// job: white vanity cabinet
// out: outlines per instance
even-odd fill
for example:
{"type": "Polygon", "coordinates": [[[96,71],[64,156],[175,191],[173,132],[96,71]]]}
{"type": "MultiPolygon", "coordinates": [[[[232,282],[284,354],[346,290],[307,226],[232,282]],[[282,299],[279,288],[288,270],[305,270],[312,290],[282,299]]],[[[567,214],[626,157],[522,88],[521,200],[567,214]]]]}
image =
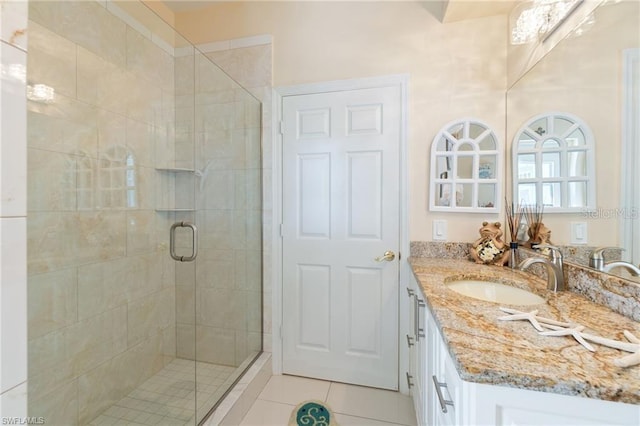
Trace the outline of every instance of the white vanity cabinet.
{"type": "Polygon", "coordinates": [[[427,351],[428,347],[428,343],[426,337],[426,329],[425,320],[426,308],[423,295],[414,278],[412,277],[409,285],[406,290],[409,298],[410,314],[409,331],[406,337],[406,341],[409,348],[409,372],[407,372],[407,380],[413,398],[418,424],[426,424],[426,414],[424,402],[426,397],[426,369],[428,357],[427,351]]]}
{"type": "MultiPolygon", "coordinates": [[[[414,345],[410,346],[412,386],[411,387],[418,425],[452,426],[457,425],[608,425],[640,425],[640,405],[627,404],[595,399],[493,385],[474,383],[461,380],[436,323],[428,307],[411,300],[411,333],[423,328],[425,336],[417,339],[414,345]]],[[[409,289],[414,289],[413,299],[424,300],[423,294],[412,275],[409,289]]]]}

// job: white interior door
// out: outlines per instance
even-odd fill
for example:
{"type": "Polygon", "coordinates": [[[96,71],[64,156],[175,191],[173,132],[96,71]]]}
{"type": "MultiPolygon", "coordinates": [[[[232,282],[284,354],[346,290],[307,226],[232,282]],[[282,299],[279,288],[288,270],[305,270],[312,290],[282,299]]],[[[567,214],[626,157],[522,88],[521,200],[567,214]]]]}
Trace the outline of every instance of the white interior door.
{"type": "Polygon", "coordinates": [[[283,373],[398,390],[398,355],[399,195],[400,181],[399,168],[401,105],[401,92],[398,86],[283,97],[283,373]],[[378,259],[389,251],[395,254],[395,259],[378,259]]]}

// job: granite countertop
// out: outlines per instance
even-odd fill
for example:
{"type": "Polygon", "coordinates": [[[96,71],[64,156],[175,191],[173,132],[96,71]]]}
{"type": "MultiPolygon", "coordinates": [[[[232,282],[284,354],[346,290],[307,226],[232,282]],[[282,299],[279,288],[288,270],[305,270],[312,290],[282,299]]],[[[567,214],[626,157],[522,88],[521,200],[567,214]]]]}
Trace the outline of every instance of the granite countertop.
{"type": "Polygon", "coordinates": [[[411,257],[409,261],[416,279],[420,283],[428,306],[436,321],[462,380],[487,384],[505,386],[635,404],[640,404],[640,365],[624,368],[616,367],[612,361],[630,353],[592,343],[597,352],[590,352],[571,337],[559,337],[541,336],[528,321],[498,321],[498,317],[507,315],[498,308],[502,306],[526,312],[537,309],[539,316],[585,326],[585,333],[627,342],[622,330],[627,330],[640,338],[640,323],[617,313],[605,306],[594,303],[583,296],[569,291],[554,293],[546,289],[546,281],[529,273],[495,266],[476,264],[468,260],[421,258],[411,257]],[[445,283],[456,279],[492,279],[534,292],[547,300],[546,304],[527,306],[503,305],[467,297],[448,289],[445,283]]]}

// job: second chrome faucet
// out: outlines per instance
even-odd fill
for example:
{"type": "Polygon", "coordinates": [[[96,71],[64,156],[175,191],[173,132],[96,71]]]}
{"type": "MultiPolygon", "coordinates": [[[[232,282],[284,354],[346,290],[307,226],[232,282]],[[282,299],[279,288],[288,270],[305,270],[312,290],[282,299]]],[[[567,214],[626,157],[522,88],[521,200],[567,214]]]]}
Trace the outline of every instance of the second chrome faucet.
{"type": "Polygon", "coordinates": [[[535,257],[531,257],[524,260],[518,265],[518,269],[525,270],[534,264],[539,263],[545,265],[547,272],[547,289],[555,291],[564,291],[565,287],[563,255],[559,248],[551,245],[541,245],[534,246],[534,248],[547,248],[551,250],[550,258],[535,257]]]}
{"type": "Polygon", "coordinates": [[[633,276],[640,276],[640,269],[631,263],[623,261],[614,261],[606,262],[604,256],[604,251],[609,249],[625,250],[614,247],[602,247],[593,251],[590,255],[589,262],[589,266],[597,270],[607,273],[616,268],[623,268],[629,271],[633,276]]]}

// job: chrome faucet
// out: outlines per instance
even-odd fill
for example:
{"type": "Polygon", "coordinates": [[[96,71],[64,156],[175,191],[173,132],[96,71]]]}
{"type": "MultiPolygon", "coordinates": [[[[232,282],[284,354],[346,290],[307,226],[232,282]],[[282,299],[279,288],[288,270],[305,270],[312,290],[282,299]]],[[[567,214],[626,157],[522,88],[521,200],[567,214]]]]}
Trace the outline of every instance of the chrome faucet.
{"type": "Polygon", "coordinates": [[[606,263],[602,271],[609,273],[613,269],[618,267],[627,269],[633,276],[640,276],[640,269],[634,265],[628,262],[622,261],[611,261],[613,262],[606,263]]]}
{"type": "Polygon", "coordinates": [[[625,250],[620,248],[614,247],[601,247],[593,251],[590,255],[589,262],[589,266],[597,270],[609,273],[612,269],[621,267],[627,269],[632,275],[636,276],[640,276],[640,269],[634,265],[628,262],[622,261],[616,261],[606,262],[604,256],[604,251],[610,249],[617,249],[623,251],[625,250]]]}
{"type": "Polygon", "coordinates": [[[531,257],[524,260],[518,265],[518,269],[525,270],[533,264],[540,263],[545,265],[547,272],[547,288],[555,292],[559,291],[563,291],[565,287],[564,276],[563,256],[559,248],[551,245],[542,244],[534,247],[535,248],[549,248],[551,251],[551,255],[550,259],[538,257],[531,257]]]}

